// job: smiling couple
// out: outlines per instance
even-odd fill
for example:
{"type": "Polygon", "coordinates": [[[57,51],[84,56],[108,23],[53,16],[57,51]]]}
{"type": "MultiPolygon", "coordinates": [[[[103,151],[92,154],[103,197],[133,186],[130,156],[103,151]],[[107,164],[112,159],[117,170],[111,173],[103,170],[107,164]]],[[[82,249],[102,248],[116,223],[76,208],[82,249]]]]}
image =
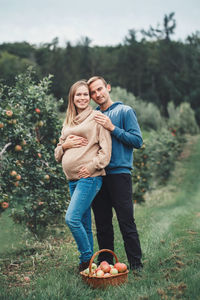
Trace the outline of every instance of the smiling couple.
{"type": "MultiPolygon", "coordinates": [[[[93,254],[93,239],[91,215],[91,206],[94,213],[99,249],[109,249],[114,251],[114,232],[112,222],[112,208],[114,208],[116,213],[128,261],[131,269],[142,269],[142,264],[141,259],[142,255],[140,243],[133,212],[132,189],[131,171],[133,166],[133,150],[142,146],[142,138],[140,129],[135,112],[131,107],[125,105],[121,102],[112,102],[110,95],[111,87],[101,76],[94,76],[87,81],[81,80],[73,84],[69,92],[66,116],[59,141],[55,150],[55,158],[58,162],[62,162],[63,170],[68,180],[71,199],[66,213],[65,220],[71,231],[77,245],[80,255],[79,271],[86,269],[89,265],[90,260],[93,254]],[[94,111],[90,105],[90,97],[98,106],[94,111]]],[[[98,257],[98,264],[104,260],[113,265],[113,255],[107,252],[101,252],[98,257]]]]}

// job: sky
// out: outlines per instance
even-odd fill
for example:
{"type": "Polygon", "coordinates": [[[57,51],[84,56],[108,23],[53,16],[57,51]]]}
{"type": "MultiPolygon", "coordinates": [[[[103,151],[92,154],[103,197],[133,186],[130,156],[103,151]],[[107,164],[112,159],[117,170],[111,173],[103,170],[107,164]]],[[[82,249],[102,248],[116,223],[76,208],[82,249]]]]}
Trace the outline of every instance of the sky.
{"type": "MultiPolygon", "coordinates": [[[[118,44],[123,43],[124,39],[128,34],[129,30],[134,29],[140,32],[141,29],[149,30],[150,25],[155,27],[159,24],[162,25],[165,14],[169,15],[171,12],[175,12],[175,17],[177,25],[173,39],[184,41],[188,35],[200,30],[200,0],[109,0],[103,0],[99,1],[91,0],[12,0],[0,0],[0,44],[7,42],[20,42],[24,41],[38,45],[51,42],[55,37],[59,37],[59,45],[65,45],[67,41],[75,44],[83,38],[87,36],[91,41],[92,46],[96,45],[100,46],[111,45],[115,46],[118,44]]],[[[138,32],[138,38],[142,37],[138,32]]]]}

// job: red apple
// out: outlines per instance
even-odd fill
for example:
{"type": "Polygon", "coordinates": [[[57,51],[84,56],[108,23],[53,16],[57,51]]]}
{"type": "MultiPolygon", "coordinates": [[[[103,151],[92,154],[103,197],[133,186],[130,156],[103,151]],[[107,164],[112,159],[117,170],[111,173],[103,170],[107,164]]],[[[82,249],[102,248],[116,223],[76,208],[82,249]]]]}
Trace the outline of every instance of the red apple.
{"type": "Polygon", "coordinates": [[[100,264],[100,265],[105,263],[108,264],[108,262],[106,261],[102,261],[100,264]]]}
{"type": "Polygon", "coordinates": [[[117,262],[114,266],[118,271],[120,273],[125,272],[127,270],[127,266],[123,263],[118,262],[118,264],[117,262]]]}
{"type": "Polygon", "coordinates": [[[13,169],[10,173],[11,176],[16,176],[17,174],[18,173],[14,170],[13,169]]]}
{"type": "Polygon", "coordinates": [[[0,128],[3,128],[4,126],[4,124],[2,123],[0,123],[0,128]]]}
{"type": "Polygon", "coordinates": [[[1,204],[2,208],[5,209],[9,207],[9,203],[8,202],[4,202],[2,203],[1,204]]]}
{"type": "Polygon", "coordinates": [[[16,145],[15,147],[15,151],[19,152],[19,151],[23,150],[22,149],[21,145],[16,145]]]}
{"type": "Polygon", "coordinates": [[[127,269],[127,265],[125,263],[121,263],[121,271],[119,272],[125,272],[127,269]]]}
{"type": "Polygon", "coordinates": [[[102,267],[104,265],[109,265],[107,261],[102,261],[99,266],[102,267]]]}
{"type": "Polygon", "coordinates": [[[39,108],[37,108],[35,109],[36,113],[40,114],[40,112],[41,112],[39,108]]]}
{"type": "Polygon", "coordinates": [[[102,263],[100,264],[101,270],[105,273],[109,273],[111,269],[110,265],[107,263],[102,263]]]}
{"type": "Polygon", "coordinates": [[[21,175],[19,174],[17,174],[16,178],[17,180],[21,180],[21,175]]]}
{"type": "Polygon", "coordinates": [[[12,117],[13,113],[11,110],[7,110],[6,113],[7,116],[12,117]]]}
{"type": "Polygon", "coordinates": [[[26,282],[30,282],[30,278],[27,276],[25,276],[24,279],[26,282]]]}
{"type": "Polygon", "coordinates": [[[121,267],[121,263],[119,262],[118,262],[114,264],[114,269],[115,267],[118,271],[121,267]]]}

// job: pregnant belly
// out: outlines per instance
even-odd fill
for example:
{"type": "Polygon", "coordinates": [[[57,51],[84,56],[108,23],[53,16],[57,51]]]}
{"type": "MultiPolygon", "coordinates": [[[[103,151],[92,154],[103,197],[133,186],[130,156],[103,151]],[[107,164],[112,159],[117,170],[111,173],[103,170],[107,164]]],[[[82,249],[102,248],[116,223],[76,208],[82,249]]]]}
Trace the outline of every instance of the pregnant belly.
{"type": "Polygon", "coordinates": [[[72,149],[68,149],[65,153],[62,159],[62,165],[64,173],[68,176],[67,177],[71,178],[75,177],[76,178],[78,173],[80,169],[83,165],[87,165],[87,163],[89,163],[91,159],[86,154],[86,150],[82,151],[84,150],[79,148],[74,148],[72,149]],[[86,158],[87,156],[87,160],[86,158]]]}

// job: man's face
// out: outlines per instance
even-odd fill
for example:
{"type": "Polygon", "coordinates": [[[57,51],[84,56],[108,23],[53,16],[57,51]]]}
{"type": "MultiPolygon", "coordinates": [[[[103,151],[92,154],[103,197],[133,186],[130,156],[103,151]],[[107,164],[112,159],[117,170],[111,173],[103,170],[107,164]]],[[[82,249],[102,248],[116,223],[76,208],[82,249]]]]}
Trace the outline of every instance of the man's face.
{"type": "Polygon", "coordinates": [[[109,96],[110,87],[109,85],[105,86],[101,79],[99,79],[90,84],[89,89],[90,89],[90,93],[91,97],[98,105],[103,106],[110,101],[110,94],[109,96]]]}

